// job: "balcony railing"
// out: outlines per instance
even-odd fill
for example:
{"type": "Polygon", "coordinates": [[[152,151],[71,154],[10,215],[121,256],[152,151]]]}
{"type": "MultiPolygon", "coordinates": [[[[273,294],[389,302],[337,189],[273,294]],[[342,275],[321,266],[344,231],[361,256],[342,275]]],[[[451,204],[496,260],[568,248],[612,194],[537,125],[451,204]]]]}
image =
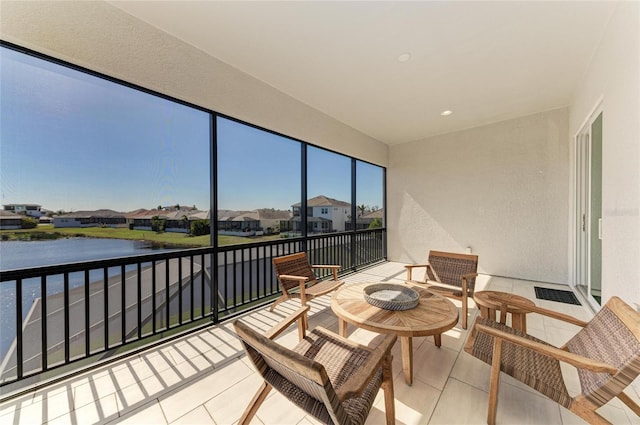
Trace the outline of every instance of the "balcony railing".
{"type": "Polygon", "coordinates": [[[82,360],[90,364],[157,341],[161,338],[180,335],[262,305],[279,295],[279,288],[272,267],[272,258],[306,250],[312,263],[339,264],[343,266],[340,273],[345,274],[386,259],[386,229],[375,229],[362,231],[330,234],[214,248],[200,248],[96,261],[5,271],[0,276],[3,296],[15,296],[16,311],[13,318],[3,314],[2,332],[13,332],[12,342],[2,355],[0,366],[0,387],[16,383],[82,360]],[[212,279],[211,270],[217,270],[212,279]]]}

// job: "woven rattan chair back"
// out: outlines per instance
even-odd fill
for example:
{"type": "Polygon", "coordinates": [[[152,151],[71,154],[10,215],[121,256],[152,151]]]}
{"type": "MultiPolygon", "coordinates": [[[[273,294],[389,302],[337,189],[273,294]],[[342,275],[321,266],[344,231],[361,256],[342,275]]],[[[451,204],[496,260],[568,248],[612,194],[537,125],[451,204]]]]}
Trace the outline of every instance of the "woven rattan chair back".
{"type": "Polygon", "coordinates": [[[310,285],[317,281],[316,277],[309,262],[305,252],[301,252],[293,254],[275,258],[272,260],[279,282],[283,289],[288,291],[298,288],[299,284],[298,281],[279,277],[285,275],[290,275],[307,277],[310,285]]]}
{"type": "Polygon", "coordinates": [[[566,346],[569,351],[616,367],[620,371],[613,375],[605,373],[597,373],[582,369],[577,369],[582,387],[582,395],[597,407],[602,406],[622,392],[640,373],[640,315],[629,306],[617,297],[612,297],[586,326],[571,339],[567,342],[566,346]]]}
{"type": "Polygon", "coordinates": [[[640,417],[640,406],[623,391],[640,375],[640,314],[615,295],[602,308],[588,323],[561,313],[538,307],[519,306],[540,314],[580,326],[581,330],[562,347],[556,347],[525,333],[489,319],[478,317],[465,345],[465,351],[492,366],[489,396],[488,423],[494,425],[496,418],[499,382],[499,373],[503,372],[535,389],[592,424],[608,424],[609,422],[595,411],[616,397],[640,417]],[[574,397],[568,392],[561,368],[561,363],[568,363],[576,367],[582,391],[574,397]]]}
{"type": "Polygon", "coordinates": [[[281,346],[275,342],[253,330],[243,323],[239,321],[233,324],[250,359],[265,381],[299,407],[326,423],[343,424],[351,424],[350,419],[339,400],[325,370],[324,366],[313,360],[281,346]]]}
{"type": "MultiPolygon", "coordinates": [[[[430,280],[454,286],[461,287],[462,283],[461,277],[466,274],[476,273],[478,265],[478,255],[453,253],[437,251],[430,251],[429,256],[429,263],[430,267],[425,274],[425,280],[430,280]]],[[[468,279],[468,290],[472,295],[475,283],[475,277],[468,279]]]]}

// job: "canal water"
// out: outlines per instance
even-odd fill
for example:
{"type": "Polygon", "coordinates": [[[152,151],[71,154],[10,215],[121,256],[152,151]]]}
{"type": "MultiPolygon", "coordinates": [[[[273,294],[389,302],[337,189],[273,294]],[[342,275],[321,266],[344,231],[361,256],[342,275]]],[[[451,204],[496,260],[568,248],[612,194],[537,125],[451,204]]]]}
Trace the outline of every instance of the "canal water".
{"type": "Polygon", "coordinates": [[[139,241],[116,239],[84,238],[67,238],[62,239],[43,241],[6,241],[0,242],[0,270],[6,270],[53,265],[136,255],[148,253],[152,250],[158,252],[167,251],[167,249],[144,241],[139,241]]]}
{"type": "MultiPolygon", "coordinates": [[[[157,246],[148,242],[116,239],[82,238],[70,238],[45,241],[0,241],[0,271],[61,264],[145,254],[171,251],[171,249],[157,246]]],[[[0,358],[1,360],[15,337],[16,315],[16,297],[15,284],[11,282],[0,282],[0,358]]],[[[40,297],[40,281],[36,279],[30,279],[23,282],[22,310],[24,319],[35,299],[40,297]]],[[[63,275],[51,276],[47,281],[47,296],[62,292],[63,288],[63,275]]],[[[70,289],[84,284],[81,276],[70,275],[70,289]]]]}

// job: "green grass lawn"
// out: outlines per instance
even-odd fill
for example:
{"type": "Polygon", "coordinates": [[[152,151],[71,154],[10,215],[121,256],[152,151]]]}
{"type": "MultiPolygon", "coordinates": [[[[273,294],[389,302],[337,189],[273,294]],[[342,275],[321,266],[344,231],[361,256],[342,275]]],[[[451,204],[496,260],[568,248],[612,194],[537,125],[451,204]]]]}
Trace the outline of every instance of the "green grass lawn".
{"type": "MultiPolygon", "coordinates": [[[[141,240],[166,245],[175,245],[187,247],[205,247],[210,246],[210,235],[191,237],[182,233],[166,232],[160,233],[144,230],[130,230],[126,228],[103,228],[99,227],[79,228],[55,228],[51,225],[40,225],[36,229],[4,230],[0,231],[0,237],[4,240],[18,240],[54,239],[68,237],[83,237],[110,238],[132,240],[141,240]]],[[[280,235],[249,237],[221,236],[218,237],[218,246],[240,244],[280,239],[280,235]]]]}

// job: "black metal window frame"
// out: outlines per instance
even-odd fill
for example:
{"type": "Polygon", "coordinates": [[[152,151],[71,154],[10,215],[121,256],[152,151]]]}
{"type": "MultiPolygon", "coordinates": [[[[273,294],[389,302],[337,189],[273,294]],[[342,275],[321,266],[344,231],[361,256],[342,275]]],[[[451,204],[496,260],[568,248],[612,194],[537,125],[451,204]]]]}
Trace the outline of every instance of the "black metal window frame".
{"type": "MultiPolygon", "coordinates": [[[[41,321],[40,337],[43,349],[38,358],[39,367],[27,371],[22,335],[22,302],[16,302],[16,356],[15,377],[0,377],[0,387],[11,387],[28,378],[40,379],[39,375],[85,359],[97,359],[92,367],[104,364],[96,356],[127,346],[130,342],[139,343],[157,335],[172,334],[168,338],[153,342],[109,359],[111,361],[193,331],[271,302],[280,293],[268,260],[282,254],[306,251],[313,262],[344,264],[341,274],[353,272],[386,259],[386,168],[271,130],[232,117],[41,53],[0,39],[0,47],[9,49],[207,113],[210,117],[210,211],[217,216],[218,197],[216,173],[218,160],[217,149],[217,121],[219,117],[300,143],[301,179],[300,199],[301,237],[273,242],[261,242],[243,245],[218,246],[218,219],[211,218],[211,246],[206,248],[188,249],[173,252],[85,262],[66,265],[2,271],[0,278],[0,284],[5,285],[15,281],[16,300],[22,299],[22,282],[28,279],[39,279],[42,294],[46,294],[48,278],[55,275],[63,276],[63,297],[65,309],[63,315],[64,345],[60,359],[53,361],[47,358],[48,345],[46,320],[41,321]],[[357,230],[354,224],[350,230],[324,235],[308,235],[307,174],[307,151],[310,146],[348,158],[351,162],[351,218],[355,224],[357,193],[356,170],[358,161],[373,165],[382,169],[382,200],[384,211],[383,228],[370,230],[357,230]],[[84,299],[89,300],[89,272],[101,270],[104,283],[102,305],[103,323],[103,344],[93,348],[89,330],[89,302],[84,303],[84,333],[81,353],[74,353],[70,344],[73,339],[69,303],[74,294],[69,285],[69,277],[74,273],[84,275],[84,299]],[[152,273],[152,294],[164,293],[163,297],[151,296],[148,301],[150,305],[150,318],[143,319],[142,307],[145,303],[141,278],[144,269],[152,273]],[[110,333],[109,298],[119,297],[121,318],[117,325],[120,331],[117,341],[110,333]],[[126,273],[137,274],[134,295],[125,294],[129,289],[124,282],[126,273]],[[121,280],[115,291],[109,288],[112,268],[120,271],[121,280]],[[178,288],[169,288],[169,273],[177,273],[179,277],[178,288]],[[208,261],[211,271],[209,291],[206,290],[204,269],[208,261]],[[194,308],[194,297],[199,297],[201,310],[197,313],[194,308]],[[131,309],[125,303],[132,296],[137,305],[131,309]],[[248,269],[237,270],[237,263],[250,265],[248,269]],[[190,300],[189,311],[183,311],[185,300],[190,300]],[[143,330],[142,322],[150,323],[150,331],[143,330]],[[135,330],[130,330],[131,318],[135,319],[135,330]],[[177,313],[170,308],[171,301],[176,305],[177,313]]],[[[47,296],[42,296],[41,309],[47,316],[47,296]]],[[[19,392],[12,392],[11,397],[18,396],[19,392]]]]}

